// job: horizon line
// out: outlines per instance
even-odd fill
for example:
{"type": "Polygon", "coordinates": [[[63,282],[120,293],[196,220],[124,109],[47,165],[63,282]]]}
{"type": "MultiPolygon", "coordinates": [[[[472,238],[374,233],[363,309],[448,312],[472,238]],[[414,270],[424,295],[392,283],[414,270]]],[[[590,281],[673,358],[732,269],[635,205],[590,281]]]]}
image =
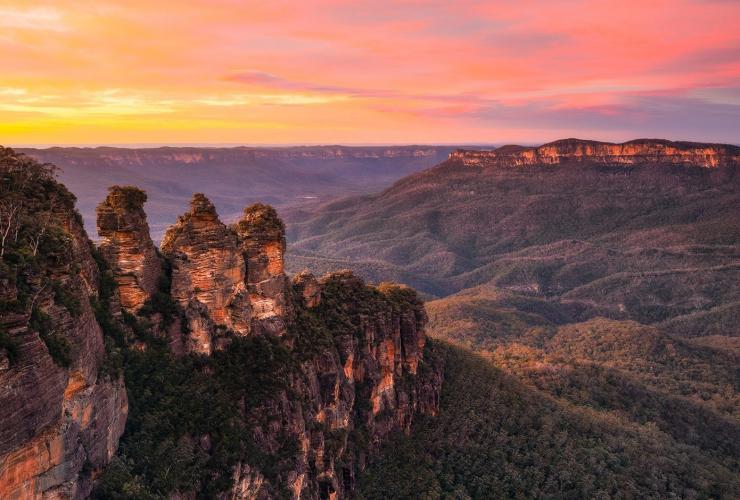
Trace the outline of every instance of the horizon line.
{"type": "Polygon", "coordinates": [[[638,140],[666,140],[672,142],[691,142],[701,144],[707,144],[730,145],[740,147],[740,142],[713,142],[685,139],[670,139],[654,137],[639,137],[625,141],[609,141],[568,137],[551,141],[494,142],[447,142],[433,143],[417,142],[397,143],[393,142],[349,143],[327,143],[323,142],[287,143],[182,143],[175,142],[171,143],[63,143],[51,144],[47,143],[15,144],[5,146],[15,149],[41,149],[64,148],[92,149],[101,148],[138,149],[179,148],[210,148],[214,149],[227,148],[285,148],[318,147],[444,147],[471,148],[496,148],[506,145],[515,145],[529,147],[536,147],[561,140],[573,139],[616,144],[622,144],[638,140]]]}

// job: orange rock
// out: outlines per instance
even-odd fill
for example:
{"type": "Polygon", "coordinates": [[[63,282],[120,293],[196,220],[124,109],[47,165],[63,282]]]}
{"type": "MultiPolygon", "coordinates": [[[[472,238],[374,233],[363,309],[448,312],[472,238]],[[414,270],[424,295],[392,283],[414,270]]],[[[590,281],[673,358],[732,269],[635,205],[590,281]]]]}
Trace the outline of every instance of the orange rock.
{"type": "Polygon", "coordinates": [[[137,311],[155,293],[162,267],[156,249],[150,237],[148,223],[142,206],[146,200],[146,194],[140,189],[130,186],[111,186],[107,198],[97,208],[97,228],[101,239],[99,249],[112,269],[118,288],[121,306],[130,312],[137,311]]]}

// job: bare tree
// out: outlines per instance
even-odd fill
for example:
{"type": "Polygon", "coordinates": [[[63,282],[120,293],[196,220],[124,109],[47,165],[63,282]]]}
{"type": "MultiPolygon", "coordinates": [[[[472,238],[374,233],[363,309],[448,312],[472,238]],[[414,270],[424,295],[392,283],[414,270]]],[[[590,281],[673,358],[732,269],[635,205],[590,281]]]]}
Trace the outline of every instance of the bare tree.
{"type": "Polygon", "coordinates": [[[11,200],[13,199],[0,201],[0,258],[4,258],[5,247],[8,236],[15,227],[16,229],[16,236],[17,234],[17,229],[20,225],[20,219],[22,203],[20,200],[11,200]]]}
{"type": "Polygon", "coordinates": [[[51,194],[50,199],[49,208],[42,213],[38,218],[38,225],[34,228],[35,230],[32,234],[28,236],[30,245],[34,256],[37,255],[39,244],[46,233],[55,211],[58,207],[58,199],[56,194],[51,194]]]}

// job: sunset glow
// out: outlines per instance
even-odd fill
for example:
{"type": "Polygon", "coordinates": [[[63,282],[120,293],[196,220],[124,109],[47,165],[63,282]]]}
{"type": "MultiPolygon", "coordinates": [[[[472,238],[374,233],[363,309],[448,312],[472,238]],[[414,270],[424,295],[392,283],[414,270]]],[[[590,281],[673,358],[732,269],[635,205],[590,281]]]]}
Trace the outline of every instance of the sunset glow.
{"type": "Polygon", "coordinates": [[[0,75],[0,136],[3,144],[96,144],[197,143],[201,144],[390,143],[469,143],[536,142],[570,136],[619,141],[643,136],[740,143],[740,2],[709,0],[530,1],[370,1],[242,2],[234,0],[100,1],[57,0],[50,2],[0,1],[0,47],[3,69],[0,75]]]}

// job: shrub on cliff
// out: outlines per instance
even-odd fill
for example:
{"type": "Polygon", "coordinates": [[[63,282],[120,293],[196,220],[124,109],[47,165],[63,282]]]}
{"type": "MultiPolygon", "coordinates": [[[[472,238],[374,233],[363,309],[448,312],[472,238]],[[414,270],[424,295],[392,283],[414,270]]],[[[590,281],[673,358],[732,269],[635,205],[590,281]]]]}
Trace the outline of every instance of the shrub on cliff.
{"type": "Polygon", "coordinates": [[[273,207],[260,203],[256,203],[244,208],[242,217],[236,224],[237,233],[242,236],[253,237],[259,239],[281,239],[285,233],[285,228],[282,221],[273,207]]]}

